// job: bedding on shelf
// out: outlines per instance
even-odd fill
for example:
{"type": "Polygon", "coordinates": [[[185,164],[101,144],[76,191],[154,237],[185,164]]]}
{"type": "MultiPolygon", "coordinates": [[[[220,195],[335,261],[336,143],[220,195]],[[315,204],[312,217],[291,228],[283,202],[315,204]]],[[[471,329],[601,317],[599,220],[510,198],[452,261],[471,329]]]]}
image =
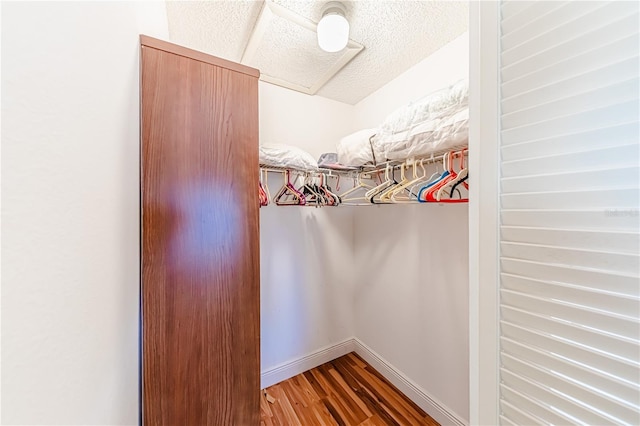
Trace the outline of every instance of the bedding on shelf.
{"type": "Polygon", "coordinates": [[[370,165],[375,165],[372,148],[370,140],[378,131],[378,129],[364,129],[344,137],[339,142],[337,146],[337,159],[339,163],[346,166],[359,167],[370,165]]]}
{"type": "Polygon", "coordinates": [[[309,153],[299,148],[293,146],[282,144],[268,144],[259,146],[259,161],[261,165],[272,167],[302,170],[318,170],[318,163],[309,153]]]}
{"type": "Polygon", "coordinates": [[[337,146],[338,162],[343,165],[359,167],[379,164],[389,160],[404,160],[416,157],[426,157],[434,153],[468,145],[468,80],[462,80],[450,86],[400,108],[390,114],[378,128],[361,130],[341,139],[337,146]]]}
{"type": "Polygon", "coordinates": [[[447,88],[431,94],[400,109],[389,115],[382,124],[375,136],[370,139],[376,162],[382,162],[388,160],[402,160],[414,157],[424,157],[432,153],[466,145],[468,140],[468,81],[464,80],[458,82],[447,88]]]}

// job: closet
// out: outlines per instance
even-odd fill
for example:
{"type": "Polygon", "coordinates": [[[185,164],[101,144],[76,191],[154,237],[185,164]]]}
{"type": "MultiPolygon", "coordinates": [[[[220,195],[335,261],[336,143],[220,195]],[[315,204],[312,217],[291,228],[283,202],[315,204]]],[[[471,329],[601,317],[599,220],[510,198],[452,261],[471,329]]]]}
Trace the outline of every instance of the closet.
{"type": "MultiPolygon", "coordinates": [[[[181,2],[2,2],[2,249],[2,424],[190,425],[259,425],[261,390],[353,352],[443,425],[578,424],[640,425],[640,1],[344,1],[352,43],[342,52],[320,53],[314,31],[327,1],[228,1],[181,2]],[[316,161],[348,134],[380,126],[393,112],[466,77],[469,91],[468,203],[413,202],[420,181],[448,168],[438,152],[415,162],[394,158],[379,170],[290,172],[288,180],[281,170],[262,173],[263,209],[260,203],[259,145],[284,143],[308,151],[316,161]],[[305,205],[278,206],[272,199],[287,180],[299,191],[306,176],[312,192],[305,205]],[[368,201],[365,192],[391,179],[391,166],[396,180],[409,182],[368,201]],[[140,32],[208,53],[204,54],[142,36],[140,32]],[[277,86],[283,79],[302,92],[277,86]]],[[[349,354],[338,365],[361,360],[349,354]]],[[[457,155],[453,171],[462,171],[457,155]]]]}
{"type": "Polygon", "coordinates": [[[141,285],[142,391],[142,422],[146,425],[258,425],[260,376],[259,359],[259,263],[258,206],[255,202],[255,177],[258,173],[258,71],[165,42],[141,36],[141,177],[142,281],[141,285]]]}
{"type": "Polygon", "coordinates": [[[157,336],[144,347],[145,416],[153,405],[167,419],[179,419],[184,401],[169,390],[176,387],[207,396],[194,409],[202,414],[198,421],[224,424],[233,418],[235,400],[257,416],[257,391],[354,351],[441,424],[637,423],[638,415],[638,269],[638,5],[630,2],[503,2],[474,4],[469,34],[461,33],[413,68],[352,105],[257,82],[258,73],[224,62],[202,65],[176,88],[175,81],[202,57],[176,55],[156,47],[157,58],[143,50],[143,63],[166,79],[150,86],[166,97],[145,96],[149,84],[143,73],[143,184],[157,178],[167,195],[167,210],[153,219],[156,196],[143,186],[143,338],[157,336]],[[223,256],[240,239],[205,226],[194,233],[204,238],[193,242],[173,216],[184,207],[186,216],[202,226],[211,215],[225,232],[249,219],[235,269],[210,289],[186,272],[186,292],[170,284],[164,269],[170,255],[182,255],[181,264],[202,266],[202,276],[220,272],[210,263],[199,264],[201,251],[223,256]],[[364,148],[347,153],[364,161],[349,171],[318,165],[317,156],[331,151],[345,135],[364,148]],[[252,82],[252,107],[241,106],[237,96],[216,96],[237,78],[252,82]],[[162,154],[144,145],[147,100],[158,125],[162,154]],[[147,221],[172,226],[178,236],[177,252],[171,251],[171,234],[163,234],[152,241],[147,234],[147,221]],[[231,114],[219,122],[197,111],[198,118],[179,115],[208,101],[214,114],[231,114]],[[208,68],[216,69],[209,100],[195,86],[208,68]],[[173,358],[181,373],[169,379],[154,361],[173,358]],[[222,140],[235,140],[226,150],[200,135],[224,128],[222,140]],[[210,306],[230,300],[225,318],[208,317],[210,306]],[[198,326],[183,334],[173,321],[180,313],[198,326]],[[221,185],[224,203],[213,202],[202,188],[221,185]],[[260,112],[260,154],[256,134],[245,135],[247,118],[256,128],[260,112]],[[451,113],[432,122],[430,115],[445,105],[451,113]],[[312,155],[273,147],[283,141],[312,155]],[[170,319],[161,331],[153,326],[155,316],[170,319]],[[213,390],[212,379],[221,380],[232,390],[213,390]],[[221,345],[227,331],[238,348],[221,345]],[[205,415],[219,412],[231,413],[220,421],[205,415]],[[215,363],[230,374],[217,378],[215,363]],[[446,132],[448,143],[430,143],[446,132]],[[144,272],[160,265],[157,278],[144,272]],[[184,196],[174,189],[182,182],[187,190],[184,196]],[[176,158],[180,166],[174,171],[167,165],[176,158]],[[165,68],[159,57],[172,56],[165,68]],[[170,144],[163,135],[176,133],[170,144]],[[254,364],[241,362],[246,355],[254,364]]]}

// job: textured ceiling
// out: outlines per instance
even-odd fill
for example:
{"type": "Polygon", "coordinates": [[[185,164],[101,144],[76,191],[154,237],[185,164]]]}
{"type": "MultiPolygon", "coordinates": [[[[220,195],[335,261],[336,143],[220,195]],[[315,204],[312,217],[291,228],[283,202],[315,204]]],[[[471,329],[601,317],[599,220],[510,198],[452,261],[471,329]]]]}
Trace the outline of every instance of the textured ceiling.
{"type": "MultiPolygon", "coordinates": [[[[351,27],[350,38],[366,47],[318,91],[318,95],[351,104],[356,103],[467,30],[468,22],[468,3],[453,1],[395,1],[362,0],[358,1],[343,1],[351,27]]],[[[167,2],[170,38],[175,42],[239,63],[263,7],[263,1],[238,1],[167,2]]],[[[273,21],[274,28],[281,25],[282,30],[265,35],[254,57],[265,74],[284,80],[310,84],[331,65],[336,56],[309,47],[314,41],[311,33],[288,28],[282,23],[273,21]]],[[[319,21],[325,1],[301,0],[274,0],[277,4],[314,22],[319,21]]]]}
{"type": "Polygon", "coordinates": [[[284,80],[298,83],[306,87],[310,87],[330,68],[336,57],[340,57],[340,53],[327,53],[316,47],[316,40],[315,33],[293,24],[281,17],[273,17],[270,30],[266,32],[260,43],[265,48],[259,48],[251,65],[259,68],[262,73],[278,77],[284,80]],[[277,48],[290,51],[285,55],[273,55],[277,48]],[[314,49],[308,49],[311,45],[314,49]]]}

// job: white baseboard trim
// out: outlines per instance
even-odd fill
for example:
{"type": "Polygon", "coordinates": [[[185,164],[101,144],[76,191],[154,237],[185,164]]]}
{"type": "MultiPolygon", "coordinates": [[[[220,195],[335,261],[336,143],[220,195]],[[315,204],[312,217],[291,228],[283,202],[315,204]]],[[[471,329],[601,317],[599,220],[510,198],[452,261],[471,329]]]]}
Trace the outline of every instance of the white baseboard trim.
{"type": "Polygon", "coordinates": [[[355,338],[348,338],[341,342],[327,346],[315,352],[282,364],[261,372],[261,388],[263,389],[273,385],[328,362],[354,351],[355,338]]]}
{"type": "Polygon", "coordinates": [[[468,422],[465,421],[458,415],[436,399],[432,397],[426,392],[378,354],[358,339],[354,338],[352,344],[356,353],[401,391],[438,422],[442,425],[468,426],[468,422]]]}

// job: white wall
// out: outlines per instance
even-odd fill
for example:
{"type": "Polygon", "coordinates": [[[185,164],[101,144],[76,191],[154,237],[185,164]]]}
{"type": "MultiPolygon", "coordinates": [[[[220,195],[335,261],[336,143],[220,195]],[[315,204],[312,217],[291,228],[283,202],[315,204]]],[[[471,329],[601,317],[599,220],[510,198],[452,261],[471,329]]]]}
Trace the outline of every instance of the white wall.
{"type": "Polygon", "coordinates": [[[386,116],[397,108],[423,97],[428,94],[445,87],[469,76],[469,48],[468,33],[465,33],[420,62],[355,105],[355,124],[357,129],[377,126],[384,120],[386,116]]]}
{"type": "MultiPolygon", "coordinates": [[[[281,207],[270,205],[260,211],[261,243],[261,367],[263,372],[353,337],[353,310],[351,299],[353,281],[353,240],[352,211],[347,207],[317,209],[309,207],[281,207]]],[[[334,151],[337,139],[351,132],[353,124],[353,106],[316,96],[310,96],[266,83],[260,82],[260,143],[284,143],[301,147],[317,158],[321,153],[334,151]]],[[[269,186],[273,196],[283,184],[283,177],[277,173],[269,173],[269,186]]]]}
{"type": "Polygon", "coordinates": [[[165,3],[103,2],[3,2],[2,7],[2,322],[2,424],[42,425],[130,425],[138,423],[139,201],[139,39],[140,33],[167,38],[165,3]]]}
{"type": "Polygon", "coordinates": [[[324,152],[335,152],[335,147],[339,139],[353,131],[354,121],[354,106],[319,96],[310,96],[261,81],[259,86],[260,106],[260,144],[282,143],[296,146],[309,152],[316,159],[324,152]]]}
{"type": "MultiPolygon", "coordinates": [[[[359,209],[355,221],[355,266],[358,272],[354,303],[356,336],[424,390],[428,395],[463,421],[469,420],[468,316],[468,206],[464,204],[446,205],[398,205],[359,209]]],[[[356,121],[359,128],[374,126],[382,121],[387,114],[406,103],[468,76],[469,63],[468,34],[464,34],[371,95],[355,106],[356,121]]]]}

